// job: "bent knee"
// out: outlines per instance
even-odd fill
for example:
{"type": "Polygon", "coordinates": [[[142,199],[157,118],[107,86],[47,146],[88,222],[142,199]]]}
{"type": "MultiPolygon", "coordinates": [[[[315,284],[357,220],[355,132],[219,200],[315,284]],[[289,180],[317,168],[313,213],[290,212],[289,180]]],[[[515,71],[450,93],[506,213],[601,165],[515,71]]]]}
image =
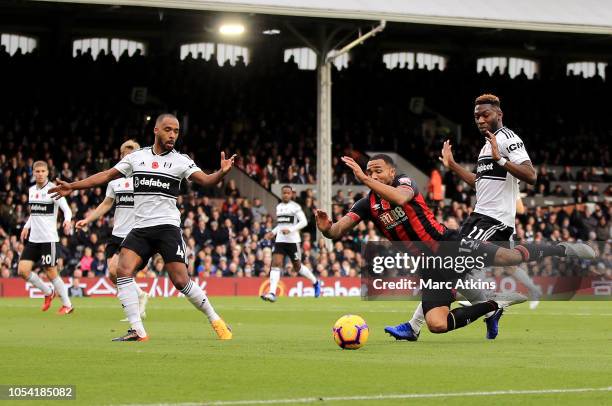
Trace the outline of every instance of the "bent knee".
{"type": "Polygon", "coordinates": [[[432,320],[427,322],[427,325],[430,332],[437,334],[443,333],[447,332],[447,321],[445,320],[432,320]]]}
{"type": "Polygon", "coordinates": [[[31,271],[27,269],[18,268],[18,276],[26,280],[28,279],[31,273],[31,271]]]}

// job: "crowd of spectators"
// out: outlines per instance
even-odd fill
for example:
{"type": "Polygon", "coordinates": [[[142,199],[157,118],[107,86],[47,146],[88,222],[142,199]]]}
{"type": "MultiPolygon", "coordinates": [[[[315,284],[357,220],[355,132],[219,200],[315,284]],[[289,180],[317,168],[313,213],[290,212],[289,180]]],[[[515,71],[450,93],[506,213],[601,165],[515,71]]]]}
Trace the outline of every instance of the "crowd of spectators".
{"type": "MultiPolygon", "coordinates": [[[[14,79],[6,83],[0,127],[0,270],[2,277],[15,276],[17,258],[24,247],[17,237],[27,218],[27,189],[32,183],[32,162],[41,159],[49,164],[50,176],[72,181],[110,167],[118,160],[118,145],[127,138],[136,138],[143,146],[152,143],[152,118],[159,111],[178,111],[184,135],[176,148],[189,153],[203,168],[214,169],[218,164],[220,149],[241,155],[237,165],[268,189],[275,182],[314,184],[316,175],[315,90],[314,72],[298,70],[294,65],[253,60],[249,65],[219,66],[215,61],[189,58],[182,62],[154,56],[102,55],[95,59],[87,53],[50,64],[36,52],[9,57],[0,51],[0,66],[14,79]]],[[[422,168],[430,168],[439,153],[441,136],[454,136],[423,130],[424,117],[408,111],[406,97],[430,94],[425,103],[460,123],[466,116],[469,129],[472,98],[485,89],[500,94],[508,125],[517,130],[527,144],[534,163],[585,165],[596,168],[579,172],[577,180],[572,173],[554,174],[541,165],[538,185],[527,194],[559,195],[563,192],[549,186],[554,180],[585,183],[610,182],[607,120],[602,114],[581,114],[584,99],[599,101],[611,85],[603,80],[568,77],[528,79],[461,71],[450,62],[446,70],[402,69],[387,70],[382,64],[350,64],[348,68],[334,72],[334,182],[351,185],[353,175],[337,160],[344,154],[363,160],[362,150],[381,148],[395,150],[422,168]],[[547,94],[545,108],[540,105],[530,94],[547,94]]],[[[272,242],[266,234],[272,227],[271,217],[253,196],[243,196],[231,181],[206,190],[186,185],[179,201],[192,275],[250,277],[265,276],[269,269],[272,242]]],[[[576,206],[561,208],[536,208],[517,220],[517,239],[583,240],[606,241],[610,238],[610,203],[586,203],[593,191],[576,186],[576,206]]],[[[296,198],[304,208],[310,224],[303,234],[304,262],[320,275],[357,275],[363,263],[359,250],[363,242],[379,239],[372,223],[363,224],[328,250],[315,237],[313,209],[317,206],[311,190],[296,198]]],[[[64,274],[103,275],[106,271],[102,245],[112,229],[111,216],[100,220],[88,230],[61,236],[60,265],[64,274]]],[[[452,226],[460,223],[470,212],[472,195],[459,181],[445,178],[450,205],[437,202],[436,217],[452,226]]],[[[82,218],[105,197],[103,188],[78,193],[68,200],[76,220],[82,218]]],[[[457,161],[472,161],[480,144],[466,134],[455,148],[457,161]]],[[[336,196],[333,215],[343,215],[359,195],[336,196]]],[[[141,275],[163,275],[163,261],[155,256],[141,275]]],[[[598,245],[610,270],[609,244],[598,245]]],[[[588,103],[589,109],[601,109],[606,103],[588,103]]],[[[610,184],[602,192],[610,194],[610,184]]],[[[295,274],[288,264],[287,274],[295,274]]]]}

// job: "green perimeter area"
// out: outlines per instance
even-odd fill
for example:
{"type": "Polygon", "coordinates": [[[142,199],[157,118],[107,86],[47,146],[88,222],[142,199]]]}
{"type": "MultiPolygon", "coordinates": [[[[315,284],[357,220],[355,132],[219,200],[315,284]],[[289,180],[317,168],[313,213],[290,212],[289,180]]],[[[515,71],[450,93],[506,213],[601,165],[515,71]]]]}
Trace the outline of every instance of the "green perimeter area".
{"type": "MultiPolygon", "coordinates": [[[[428,393],[474,392],[612,387],[612,302],[542,302],[537,310],[531,311],[526,303],[509,309],[501,320],[499,337],[493,341],[486,340],[484,323],[480,319],[463,329],[446,334],[436,335],[423,331],[418,342],[395,341],[382,332],[386,325],[399,323],[410,317],[417,302],[368,302],[353,298],[280,298],[277,303],[262,302],[259,298],[226,297],[212,299],[214,307],[234,329],[233,341],[218,341],[204,317],[183,298],[155,298],[150,300],[145,325],[152,340],[145,343],[116,343],[109,340],[125,332],[128,324],[118,321],[125,316],[115,298],[75,299],[75,313],[64,317],[56,315],[58,300],[47,314],[40,311],[41,299],[0,299],[0,334],[0,384],[71,384],[77,387],[77,401],[18,401],[18,405],[134,404],[260,400],[428,393]],[[332,340],[332,326],[337,318],[348,313],[360,314],[370,326],[370,341],[359,351],[340,350],[332,340]]],[[[612,404],[612,391],[577,393],[536,394],[380,400],[375,404],[521,404],[612,404]]],[[[332,401],[336,404],[372,404],[372,400],[332,401]]]]}

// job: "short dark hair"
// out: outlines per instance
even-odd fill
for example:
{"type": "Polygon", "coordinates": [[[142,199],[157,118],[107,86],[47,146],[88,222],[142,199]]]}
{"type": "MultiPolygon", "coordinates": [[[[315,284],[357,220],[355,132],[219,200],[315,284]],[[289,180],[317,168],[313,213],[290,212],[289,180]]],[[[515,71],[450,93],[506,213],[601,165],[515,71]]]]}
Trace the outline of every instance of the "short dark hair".
{"type": "Polygon", "coordinates": [[[291,186],[286,184],[287,185],[283,185],[281,189],[282,190],[286,188],[290,189],[292,192],[293,190],[291,186]]]}
{"type": "Polygon", "coordinates": [[[500,101],[499,97],[493,94],[482,94],[475,99],[475,105],[488,104],[490,104],[499,108],[500,107],[500,101]]]}
{"type": "Polygon", "coordinates": [[[387,164],[393,167],[395,167],[395,164],[393,160],[389,155],[385,154],[377,154],[370,157],[369,161],[378,160],[382,160],[387,164]]]}
{"type": "Polygon", "coordinates": [[[174,119],[178,121],[178,119],[174,114],[168,113],[163,113],[158,116],[155,123],[156,126],[160,124],[164,119],[169,118],[170,118],[174,119]]]}

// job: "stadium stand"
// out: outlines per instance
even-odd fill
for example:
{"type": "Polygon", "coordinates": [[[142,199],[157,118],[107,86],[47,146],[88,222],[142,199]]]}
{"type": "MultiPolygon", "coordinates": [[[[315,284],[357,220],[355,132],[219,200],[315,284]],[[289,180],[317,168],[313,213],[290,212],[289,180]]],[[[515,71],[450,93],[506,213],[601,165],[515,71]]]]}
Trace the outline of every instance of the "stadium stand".
{"type": "MultiPolygon", "coordinates": [[[[37,52],[8,54],[3,48],[0,52],[0,66],[8,78],[5,93],[14,96],[2,103],[4,113],[0,118],[0,239],[0,276],[14,276],[23,244],[18,241],[19,231],[27,219],[27,189],[32,183],[32,163],[39,158],[49,162],[51,176],[74,181],[111,166],[118,160],[118,145],[127,138],[137,138],[144,146],[152,140],[152,114],[166,110],[180,112],[184,136],[179,147],[189,151],[203,167],[214,167],[221,149],[240,154],[239,167],[268,190],[273,183],[315,184],[314,72],[298,70],[294,63],[267,64],[263,61],[219,66],[214,56],[207,60],[188,57],[183,61],[125,53],[117,59],[111,53],[94,56],[88,51],[52,64],[37,52]]],[[[512,79],[505,72],[477,73],[448,64],[444,70],[386,68],[380,64],[354,66],[335,72],[334,182],[338,184],[353,184],[352,174],[337,159],[348,154],[363,162],[366,158],[360,151],[370,148],[396,150],[425,172],[433,169],[442,141],[448,137],[456,140],[456,160],[470,163],[480,147],[473,136],[452,134],[432,116],[414,114],[407,109],[405,99],[425,94],[436,95],[426,100],[429,107],[471,130],[471,110],[473,97],[484,90],[500,93],[508,125],[523,137],[540,172],[537,186],[523,190],[527,196],[571,197],[574,204],[561,207],[535,207],[517,219],[517,239],[610,241],[610,154],[604,101],[612,83],[597,76],[590,78],[563,75],[529,80],[521,76],[512,79]],[[546,103],[527,95],[546,94],[546,103]]],[[[263,277],[269,272],[271,242],[264,233],[272,228],[272,218],[253,196],[242,196],[232,181],[205,191],[185,185],[180,205],[191,273],[209,277],[263,277]]],[[[306,263],[323,276],[358,275],[362,262],[360,247],[363,242],[379,239],[372,224],[363,224],[328,251],[315,239],[313,211],[318,204],[310,188],[296,197],[305,210],[309,223],[302,246],[306,263]]],[[[88,277],[106,273],[102,246],[113,225],[108,215],[84,232],[61,237],[62,274],[88,277]]],[[[443,178],[446,199],[440,200],[439,189],[428,198],[436,204],[437,219],[456,226],[470,213],[474,194],[449,172],[443,178]]],[[[105,197],[101,188],[71,196],[70,207],[79,220],[105,197]]],[[[335,196],[334,216],[341,216],[360,195],[335,196]]],[[[598,267],[611,272],[610,243],[597,245],[603,253],[598,267]]],[[[154,257],[141,275],[163,275],[163,260],[154,257]]],[[[551,267],[531,267],[534,274],[546,273],[551,267]]],[[[295,274],[288,264],[287,274],[295,274]]]]}

